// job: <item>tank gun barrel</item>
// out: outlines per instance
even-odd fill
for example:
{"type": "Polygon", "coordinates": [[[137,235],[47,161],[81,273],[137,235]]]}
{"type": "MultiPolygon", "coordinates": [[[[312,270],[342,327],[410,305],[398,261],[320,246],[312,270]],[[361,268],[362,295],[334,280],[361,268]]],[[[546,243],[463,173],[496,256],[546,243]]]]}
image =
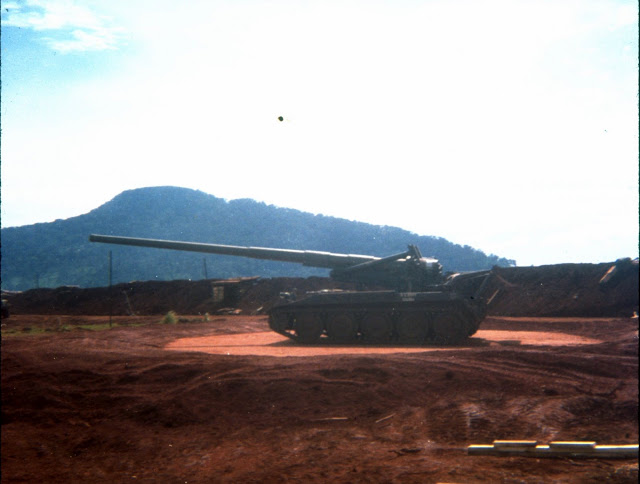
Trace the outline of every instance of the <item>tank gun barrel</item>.
{"type": "Polygon", "coordinates": [[[249,247],[129,237],[91,234],[88,241],[94,242],[205,253],[235,256],[274,261],[297,263],[305,266],[331,269],[330,276],[338,281],[380,285],[387,287],[394,287],[400,290],[414,290],[441,283],[441,266],[436,259],[422,258],[419,249],[410,244],[407,251],[383,258],[367,255],[342,254],[317,251],[256,247],[249,247]]]}
{"type": "Polygon", "coordinates": [[[343,268],[370,262],[375,262],[381,259],[373,256],[348,254],[336,254],[327,252],[256,247],[247,247],[215,244],[128,237],[91,234],[88,241],[131,246],[146,247],[236,256],[267,260],[297,263],[307,266],[332,269],[343,268]]]}

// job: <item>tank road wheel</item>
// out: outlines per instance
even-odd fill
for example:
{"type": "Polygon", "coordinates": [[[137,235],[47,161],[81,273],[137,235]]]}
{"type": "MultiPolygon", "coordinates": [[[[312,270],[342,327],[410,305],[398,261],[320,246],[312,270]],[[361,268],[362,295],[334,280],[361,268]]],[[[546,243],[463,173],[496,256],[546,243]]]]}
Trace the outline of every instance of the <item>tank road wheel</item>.
{"type": "Polygon", "coordinates": [[[341,343],[351,342],[355,341],[357,335],[358,325],[356,321],[346,313],[337,313],[328,315],[327,322],[327,335],[332,342],[341,343]]]}
{"type": "Polygon", "coordinates": [[[422,312],[408,312],[410,313],[401,314],[396,323],[396,331],[401,342],[406,343],[422,344],[427,336],[428,330],[428,315],[422,312]]]}
{"type": "Polygon", "coordinates": [[[290,314],[283,312],[275,312],[275,311],[270,314],[269,319],[269,325],[271,329],[278,333],[284,333],[292,328],[292,323],[290,314]]]}
{"type": "Polygon", "coordinates": [[[370,313],[363,319],[362,326],[363,339],[368,343],[379,343],[388,342],[391,338],[393,328],[390,319],[383,313],[370,313]]]}
{"type": "Polygon", "coordinates": [[[457,310],[443,312],[437,316],[432,324],[432,335],[431,340],[434,344],[443,346],[454,345],[459,343],[466,339],[468,332],[462,315],[457,310]]]}
{"type": "Polygon", "coordinates": [[[323,331],[323,324],[319,317],[315,314],[308,313],[306,314],[298,314],[295,318],[294,329],[296,333],[296,341],[305,344],[317,343],[323,331]]]}

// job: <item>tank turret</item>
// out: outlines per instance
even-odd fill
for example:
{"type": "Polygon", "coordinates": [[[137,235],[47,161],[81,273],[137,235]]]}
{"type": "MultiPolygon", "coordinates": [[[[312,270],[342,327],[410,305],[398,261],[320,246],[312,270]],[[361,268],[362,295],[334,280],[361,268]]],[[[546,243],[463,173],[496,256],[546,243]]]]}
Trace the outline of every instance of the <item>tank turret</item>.
{"type": "MultiPolygon", "coordinates": [[[[444,280],[441,264],[435,259],[422,257],[418,247],[410,244],[406,251],[382,258],[369,255],[343,254],[315,251],[257,247],[248,247],[91,234],[89,240],[94,242],[236,256],[295,263],[315,267],[331,269],[330,276],[336,280],[388,288],[389,290],[324,292],[311,293],[295,301],[285,300],[273,307],[269,316],[269,326],[275,331],[301,343],[316,343],[325,339],[337,343],[387,343],[393,341],[408,343],[456,344],[475,333],[486,314],[486,304],[477,291],[472,294],[458,294],[455,289],[454,279],[444,280]]],[[[479,275],[485,279],[490,272],[485,271],[479,275]]]]}

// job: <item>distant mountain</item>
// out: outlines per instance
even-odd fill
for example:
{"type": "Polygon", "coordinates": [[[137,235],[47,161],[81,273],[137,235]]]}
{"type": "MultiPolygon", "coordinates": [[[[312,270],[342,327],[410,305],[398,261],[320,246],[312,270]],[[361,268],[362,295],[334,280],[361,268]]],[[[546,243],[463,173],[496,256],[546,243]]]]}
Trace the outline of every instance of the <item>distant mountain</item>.
{"type": "Polygon", "coordinates": [[[263,277],[327,275],[329,271],[292,264],[233,257],[90,243],[87,235],[94,233],[247,246],[260,246],[386,256],[406,250],[407,244],[417,244],[423,255],[438,258],[446,271],[463,271],[515,265],[515,261],[484,253],[468,246],[460,246],[438,237],[417,235],[399,228],[374,225],[268,205],[248,199],[228,201],[194,190],[176,187],[152,187],[126,191],[89,213],[64,220],[19,227],[3,228],[1,232],[1,273],[3,290],[24,290],[36,287],[57,287],[63,285],[78,285],[84,287],[99,287],[108,285],[108,252],[112,251],[112,283],[142,280],[203,279],[206,267],[208,278],[222,278],[259,275],[263,277]]]}

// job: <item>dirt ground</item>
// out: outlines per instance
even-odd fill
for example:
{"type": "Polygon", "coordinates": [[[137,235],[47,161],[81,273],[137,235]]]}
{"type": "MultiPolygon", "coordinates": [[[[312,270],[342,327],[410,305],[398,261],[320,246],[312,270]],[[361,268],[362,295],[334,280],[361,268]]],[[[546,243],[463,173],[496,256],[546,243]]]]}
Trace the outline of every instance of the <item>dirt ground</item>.
{"type": "Polygon", "coordinates": [[[638,482],[638,460],[467,456],[467,445],[491,443],[494,439],[569,440],[594,440],[602,444],[634,444],[638,442],[638,317],[489,317],[466,346],[451,348],[392,347],[348,348],[321,344],[315,347],[300,347],[269,332],[265,316],[185,316],[178,324],[159,324],[160,316],[114,316],[110,329],[108,316],[16,314],[2,321],[2,482],[302,482],[638,482]]]}

